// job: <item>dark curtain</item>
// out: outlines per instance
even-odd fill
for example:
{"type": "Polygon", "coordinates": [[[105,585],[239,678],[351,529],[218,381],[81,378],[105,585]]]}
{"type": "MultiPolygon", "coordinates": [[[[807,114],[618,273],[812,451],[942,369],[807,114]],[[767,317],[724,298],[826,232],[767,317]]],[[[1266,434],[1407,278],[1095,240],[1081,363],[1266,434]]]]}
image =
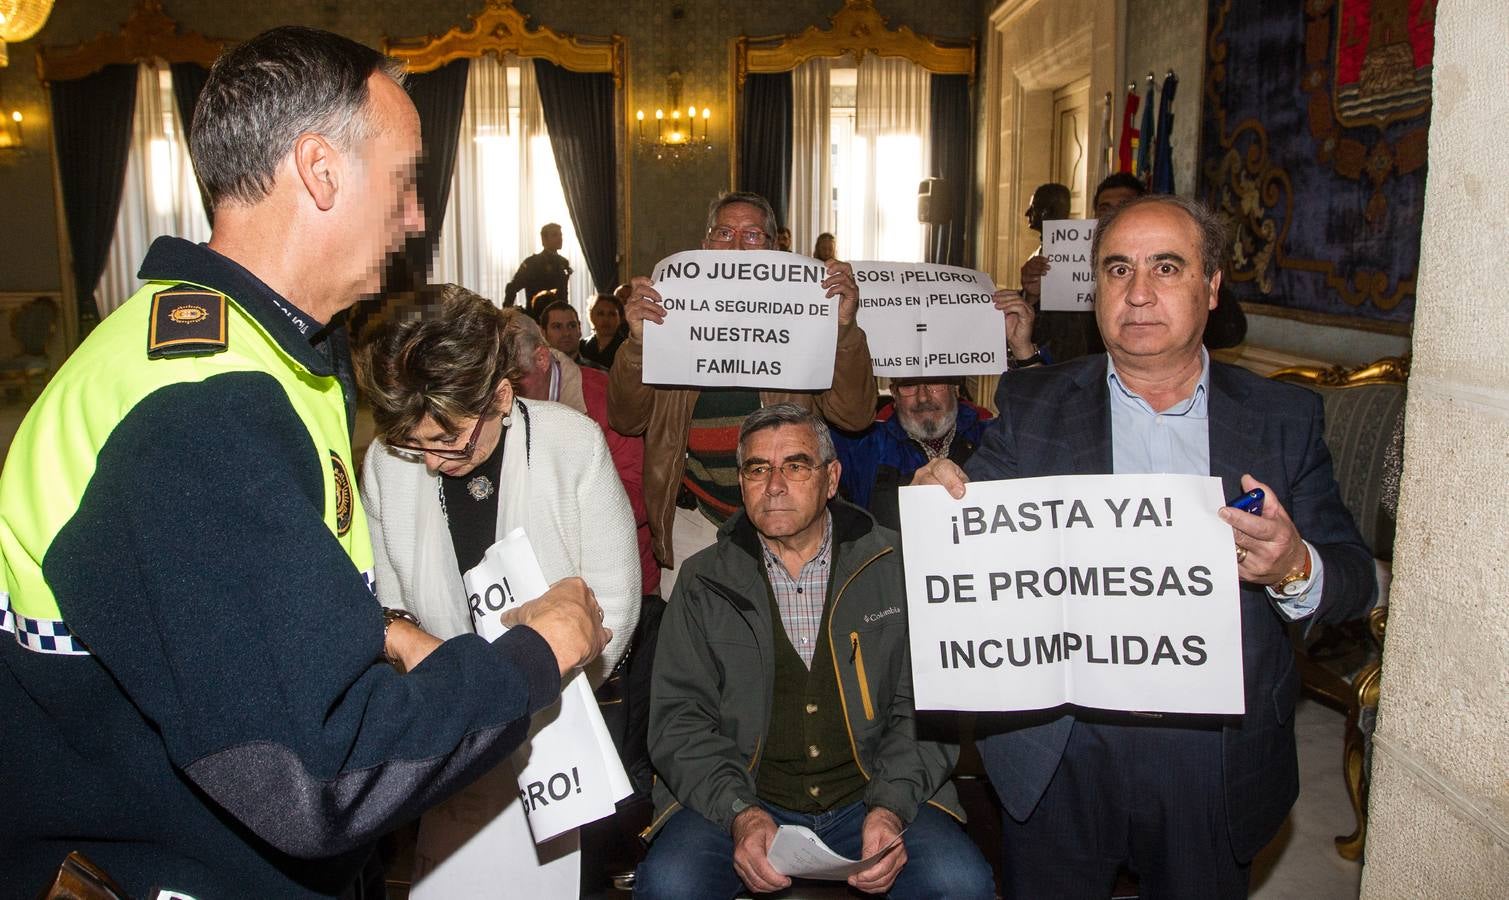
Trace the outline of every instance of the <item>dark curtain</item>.
{"type": "MultiPolygon", "coordinates": [[[[170,67],[176,106],[184,129],[184,141],[187,146],[193,117],[199,95],[207,79],[209,71],[196,63],[186,62],[184,63],[172,63],[170,67]]],[[[213,212],[208,199],[203,193],[201,188],[201,200],[207,217],[213,222],[213,212]]]]}
{"type": "Polygon", "coordinates": [[[51,86],[51,103],[65,216],[72,254],[81,336],[99,321],[93,294],[103,270],[118,214],[131,136],[138,67],[131,65],[112,65],[82,79],[54,82],[51,86]]]}
{"type": "Polygon", "coordinates": [[[742,119],[739,154],[739,189],[760,194],[770,202],[775,212],[778,225],[787,225],[792,173],[792,118],[793,112],[792,73],[785,72],[773,74],[751,74],[747,76],[742,101],[742,119]]]}
{"type": "Polygon", "coordinates": [[[611,292],[618,281],[617,166],[615,143],[614,83],[610,73],[575,73],[542,59],[535,59],[535,73],[547,129],[572,222],[579,239],[596,289],[600,292],[611,292]]]}
{"type": "Polygon", "coordinates": [[[425,232],[422,238],[411,239],[407,249],[407,262],[418,280],[422,282],[428,274],[446,209],[456,156],[470,64],[470,60],[462,59],[451,62],[431,72],[408,75],[405,85],[421,120],[423,157],[418,176],[418,190],[425,214],[425,232]]]}
{"type": "Polygon", "coordinates": [[[969,229],[968,201],[971,178],[970,168],[973,143],[969,78],[964,75],[933,75],[930,79],[931,124],[929,137],[932,174],[942,179],[951,217],[948,224],[929,226],[927,262],[964,265],[966,240],[969,229]]]}

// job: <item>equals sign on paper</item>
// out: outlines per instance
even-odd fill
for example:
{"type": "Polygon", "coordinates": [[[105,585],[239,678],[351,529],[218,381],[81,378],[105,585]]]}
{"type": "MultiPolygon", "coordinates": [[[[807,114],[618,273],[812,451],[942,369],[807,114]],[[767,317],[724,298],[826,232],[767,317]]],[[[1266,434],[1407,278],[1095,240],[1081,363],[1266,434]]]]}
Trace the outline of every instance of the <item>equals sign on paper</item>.
{"type": "Polygon", "coordinates": [[[927,331],[928,326],[924,323],[917,323],[915,327],[917,332],[923,332],[927,331]]]}

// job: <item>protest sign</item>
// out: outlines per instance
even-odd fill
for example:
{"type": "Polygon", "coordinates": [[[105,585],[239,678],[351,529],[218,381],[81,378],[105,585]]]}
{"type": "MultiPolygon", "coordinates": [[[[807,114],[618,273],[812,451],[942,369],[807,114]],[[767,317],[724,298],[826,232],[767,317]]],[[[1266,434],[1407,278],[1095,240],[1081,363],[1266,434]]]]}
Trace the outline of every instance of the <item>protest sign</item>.
{"type": "Polygon", "coordinates": [[[838,297],[829,298],[820,283],[828,276],[822,262],[795,254],[773,251],[726,251],[696,250],[674,254],[656,264],[652,278],[668,314],[662,324],[644,323],[643,381],[648,384],[739,387],[787,390],[824,390],[831,387],[836,344],[838,297]]]}
{"type": "MultiPolygon", "coordinates": [[[[520,797],[537,843],[545,841],[564,832],[612,814],[617,801],[633,791],[605,725],[585,673],[577,672],[567,681],[558,704],[537,714],[532,721],[529,741],[513,754],[520,797]]],[[[462,576],[477,633],[491,641],[506,631],[500,620],[503,610],[544,594],[548,587],[525,533],[516,528],[489,549],[480,563],[462,576]]]]}
{"type": "Polygon", "coordinates": [[[1003,315],[992,305],[993,283],[986,273],[948,265],[861,261],[852,264],[861,299],[857,322],[865,331],[875,374],[883,377],[997,375],[1006,370],[1006,344],[1003,315]]]}
{"type": "Polygon", "coordinates": [[[1232,531],[1216,514],[1224,503],[1218,478],[1180,475],[1083,475],[971,483],[963,500],[954,500],[938,485],[900,488],[899,494],[916,708],[1003,712],[1042,709],[1067,704],[1113,710],[1240,715],[1244,710],[1239,592],[1232,531]]]}
{"type": "Polygon", "coordinates": [[[1093,219],[1081,220],[1048,220],[1043,222],[1043,237],[1042,252],[1050,264],[1050,269],[1043,277],[1041,284],[1041,310],[1093,312],[1095,277],[1091,256],[1091,245],[1097,222],[1093,219]]]}
{"type": "MultiPolygon", "coordinates": [[[[632,790],[583,672],[576,672],[565,685],[559,703],[532,718],[529,740],[505,761],[464,790],[435,807],[423,817],[415,853],[413,900],[448,900],[455,897],[495,896],[506,883],[506,894],[530,897],[574,897],[578,894],[580,871],[578,826],[613,814],[616,802],[632,790]]],[[[525,532],[516,528],[490,548],[478,565],[462,576],[477,633],[491,642],[504,633],[500,615],[509,607],[542,595],[548,588],[525,532]]]]}

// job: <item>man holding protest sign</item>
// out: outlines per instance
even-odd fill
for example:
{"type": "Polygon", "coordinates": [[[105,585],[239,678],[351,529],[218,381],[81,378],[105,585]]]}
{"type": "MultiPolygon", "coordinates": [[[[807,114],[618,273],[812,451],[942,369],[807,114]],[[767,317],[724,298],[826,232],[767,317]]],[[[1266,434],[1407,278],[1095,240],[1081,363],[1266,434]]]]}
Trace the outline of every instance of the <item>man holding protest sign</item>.
{"type": "Polygon", "coordinates": [[[1095,313],[1108,353],[1003,379],[996,398],[1001,413],[962,472],[946,459],[928,464],[914,483],[942,483],[955,498],[964,496],[966,477],[979,480],[1077,474],[1186,474],[1219,476],[1229,497],[1259,487],[1267,494],[1259,516],[1225,507],[1219,515],[1233,529],[1240,593],[1245,714],[1233,718],[1073,711],[1064,714],[1006,715],[981,724],[980,752],[1005,809],[1005,872],[1009,896],[1104,897],[1123,861],[1138,872],[1143,893],[1163,897],[1245,897],[1252,857],[1274,836],[1298,793],[1297,764],[1292,719],[1299,681],[1285,627],[1290,621],[1339,621],[1362,614],[1376,590],[1371,558],[1340,498],[1323,437],[1321,402],[1313,393],[1211,361],[1199,342],[1207,316],[1216,305],[1225,228],[1206,208],[1180,197],[1161,196],[1136,199],[1103,217],[1091,250],[1099,287],[1095,313]]]}
{"type": "Polygon", "coordinates": [[[743,884],[760,893],[785,889],[792,880],[771,862],[771,845],[781,825],[808,827],[837,854],[870,863],[849,876],[849,884],[863,891],[901,897],[991,898],[995,892],[990,868],[955,820],[964,819],[950,780],[955,752],[916,736],[897,535],[835,496],[841,471],[823,419],[793,404],[778,404],[753,412],[740,426],[737,455],[744,508],[720,528],[718,543],[689,558],[665,614],[653,678],[651,755],[657,769],[655,839],[637,874],[636,897],[733,897],[743,884]]]}
{"type": "MultiPolygon", "coordinates": [[[[674,567],[679,544],[682,557],[713,542],[715,532],[708,520],[720,522],[736,511],[741,499],[734,465],[736,425],[745,415],[764,406],[787,401],[817,412],[838,427],[860,431],[872,421],[877,390],[865,335],[856,323],[858,291],[851,266],[832,259],[825,264],[821,287],[828,297],[838,297],[836,345],[831,387],[815,392],[724,390],[645,384],[644,322],[663,323],[668,315],[661,295],[648,277],[634,277],[624,311],[630,335],[615,357],[609,380],[609,408],[612,427],[627,435],[645,434],[644,491],[657,560],[668,569],[674,567]],[[702,513],[677,516],[676,497],[683,485],[690,491],[702,513]]],[[[706,250],[771,250],[777,226],[771,205],[758,194],[739,192],[721,195],[710,206],[702,246],[706,250]]]]}

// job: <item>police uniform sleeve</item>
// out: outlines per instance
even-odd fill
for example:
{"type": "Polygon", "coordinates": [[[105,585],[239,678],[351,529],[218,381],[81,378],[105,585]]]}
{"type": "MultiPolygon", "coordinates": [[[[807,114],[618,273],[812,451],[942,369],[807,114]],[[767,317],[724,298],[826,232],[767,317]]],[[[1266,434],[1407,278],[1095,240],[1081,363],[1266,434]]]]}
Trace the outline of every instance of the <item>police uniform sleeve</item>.
{"type": "Polygon", "coordinates": [[[127,414],[104,444],[81,504],[47,552],[42,568],[73,631],[161,735],[170,763],[214,801],[280,851],[299,857],[326,857],[362,846],[482,774],[525,739],[530,715],[555,701],[561,686],[549,644],[529,628],[516,628],[492,645],[472,634],[447,641],[406,676],[377,661],[384,641],[381,609],[323,519],[325,486],[314,444],[275,380],[259,373],[232,373],[156,390],[127,414]]]}

